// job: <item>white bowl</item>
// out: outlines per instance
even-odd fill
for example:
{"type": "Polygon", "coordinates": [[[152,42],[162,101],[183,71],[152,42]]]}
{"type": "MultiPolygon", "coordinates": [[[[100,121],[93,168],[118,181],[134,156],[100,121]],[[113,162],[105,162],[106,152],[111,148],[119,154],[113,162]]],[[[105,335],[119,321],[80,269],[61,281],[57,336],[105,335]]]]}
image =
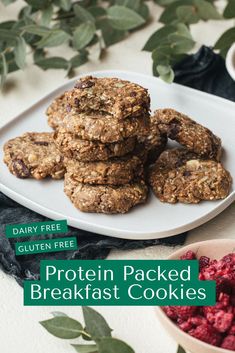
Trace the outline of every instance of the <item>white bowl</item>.
{"type": "MultiPolygon", "coordinates": [[[[178,328],[174,322],[170,320],[161,308],[162,307],[155,307],[155,311],[159,320],[168,333],[186,350],[192,353],[227,353],[232,351],[224,349],[208,344],[193,337],[178,328]]],[[[167,258],[172,260],[179,259],[181,255],[185,253],[189,250],[194,251],[197,255],[198,258],[203,255],[207,256],[213,259],[220,259],[225,255],[234,251],[235,251],[235,240],[229,239],[222,239],[218,240],[211,240],[207,241],[199,242],[186,246],[175,252],[167,258]]]]}
{"type": "Polygon", "coordinates": [[[235,42],[230,48],[227,54],[226,59],[226,66],[228,73],[229,73],[233,80],[235,80],[235,42]]]}

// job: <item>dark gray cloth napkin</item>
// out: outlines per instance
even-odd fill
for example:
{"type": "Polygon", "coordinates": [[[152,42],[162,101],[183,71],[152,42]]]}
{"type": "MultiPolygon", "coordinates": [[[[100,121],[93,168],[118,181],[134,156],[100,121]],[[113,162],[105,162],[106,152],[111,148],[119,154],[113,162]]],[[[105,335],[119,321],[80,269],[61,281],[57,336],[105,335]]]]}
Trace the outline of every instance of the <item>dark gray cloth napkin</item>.
{"type": "MultiPolygon", "coordinates": [[[[143,241],[127,240],[107,237],[69,227],[68,236],[76,236],[79,248],[77,251],[71,251],[23,256],[15,256],[14,247],[14,243],[18,241],[22,241],[44,239],[55,237],[64,237],[64,234],[52,235],[46,235],[31,237],[24,237],[9,239],[5,238],[5,228],[6,224],[26,223],[46,221],[48,219],[22,206],[0,193],[0,267],[3,271],[12,276],[13,276],[21,286],[24,279],[39,279],[40,260],[45,259],[105,259],[111,249],[120,249],[124,250],[137,249],[162,244],[170,246],[180,245],[184,243],[186,237],[186,233],[169,238],[143,241]]],[[[179,83],[221,96],[235,101],[235,82],[229,77],[225,68],[224,61],[219,55],[214,54],[210,48],[202,47],[196,55],[191,55],[175,66],[175,82],[179,83]]]]}

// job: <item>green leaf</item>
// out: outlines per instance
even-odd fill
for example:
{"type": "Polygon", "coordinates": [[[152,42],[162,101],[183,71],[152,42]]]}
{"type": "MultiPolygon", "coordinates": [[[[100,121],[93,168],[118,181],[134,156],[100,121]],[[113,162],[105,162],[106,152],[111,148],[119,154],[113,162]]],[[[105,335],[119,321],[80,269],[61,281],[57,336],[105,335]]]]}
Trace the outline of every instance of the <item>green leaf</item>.
{"type": "Polygon", "coordinates": [[[64,11],[68,12],[70,10],[72,5],[71,0],[59,0],[58,3],[61,9],[62,8],[64,11]]]}
{"type": "Polygon", "coordinates": [[[129,345],[122,341],[114,338],[109,337],[101,339],[98,343],[98,352],[101,353],[135,353],[134,351],[129,345]]]}
{"type": "Polygon", "coordinates": [[[93,309],[89,307],[83,307],[82,309],[86,327],[87,331],[91,336],[94,340],[104,337],[111,337],[111,329],[102,315],[93,309]]]}
{"type": "Polygon", "coordinates": [[[39,10],[44,8],[48,6],[48,0],[26,0],[24,1],[34,8],[35,10],[39,10]]]}
{"type": "Polygon", "coordinates": [[[73,45],[75,49],[79,50],[83,48],[90,43],[95,34],[96,30],[95,26],[93,22],[84,22],[86,23],[82,23],[81,25],[77,27],[73,34],[73,45]]]}
{"type": "Polygon", "coordinates": [[[141,1],[139,0],[116,0],[115,4],[118,5],[127,7],[137,12],[138,12],[139,6],[140,8],[141,1]]]}
{"type": "Polygon", "coordinates": [[[141,3],[141,4],[138,11],[139,15],[145,19],[147,21],[149,19],[150,15],[149,7],[144,3],[141,3]]]}
{"type": "Polygon", "coordinates": [[[88,61],[88,59],[87,55],[79,54],[77,55],[76,55],[70,59],[71,68],[76,68],[84,64],[88,61]]]}
{"type": "Polygon", "coordinates": [[[114,5],[107,9],[108,17],[109,22],[112,27],[116,29],[125,31],[126,30],[130,30],[140,26],[144,24],[145,23],[145,19],[139,15],[139,14],[132,10],[123,6],[114,5]]]}
{"type": "Polygon", "coordinates": [[[178,0],[154,0],[154,2],[162,6],[166,6],[178,0]]]}
{"type": "Polygon", "coordinates": [[[8,30],[6,29],[0,29],[0,36],[1,40],[3,40],[11,44],[16,42],[18,38],[18,36],[17,32],[8,30]]]}
{"type": "Polygon", "coordinates": [[[35,64],[44,70],[51,69],[62,69],[67,70],[69,66],[69,62],[65,59],[60,57],[49,57],[51,58],[46,58],[39,60],[36,61],[35,64]]]}
{"type": "Polygon", "coordinates": [[[58,311],[53,311],[52,314],[54,317],[68,317],[68,315],[62,312],[58,311]]]}
{"type": "Polygon", "coordinates": [[[175,54],[179,54],[184,53],[189,51],[193,48],[195,43],[193,40],[183,36],[176,34],[170,34],[169,37],[171,43],[171,47],[173,51],[175,54]]]}
{"type": "Polygon", "coordinates": [[[213,19],[222,19],[222,17],[218,12],[215,6],[212,4],[204,0],[194,0],[195,6],[197,7],[197,11],[200,18],[206,21],[206,20],[213,19]]]}
{"type": "Polygon", "coordinates": [[[179,20],[179,22],[180,22],[188,24],[193,24],[198,22],[200,18],[195,10],[195,7],[191,5],[187,6],[188,5],[184,5],[177,8],[176,13],[179,20]]]}
{"type": "Polygon", "coordinates": [[[98,21],[97,25],[102,32],[103,39],[106,47],[108,47],[120,41],[124,38],[125,38],[127,32],[125,31],[117,30],[111,27],[111,26],[108,20],[103,20],[99,22],[98,21]]]}
{"type": "Polygon", "coordinates": [[[2,53],[0,54],[1,56],[1,78],[0,85],[1,89],[2,89],[6,81],[8,70],[8,66],[5,55],[2,53]]]}
{"type": "Polygon", "coordinates": [[[177,9],[181,6],[188,5],[186,6],[193,5],[194,5],[194,0],[178,0],[173,2],[168,6],[166,8],[161,15],[159,21],[168,25],[172,23],[177,19],[177,15],[176,13],[177,9]]]}
{"type": "Polygon", "coordinates": [[[156,68],[158,72],[161,79],[168,83],[172,83],[174,79],[174,73],[170,66],[158,65],[156,68]]]}
{"type": "Polygon", "coordinates": [[[222,56],[225,57],[229,48],[235,41],[235,27],[232,27],[222,34],[220,38],[217,41],[214,46],[214,49],[219,49],[222,56]]]}
{"type": "Polygon", "coordinates": [[[177,349],[177,353],[186,353],[186,352],[183,347],[179,345],[177,349]]]}
{"type": "Polygon", "coordinates": [[[17,0],[2,0],[2,3],[6,6],[7,6],[15,2],[17,0]]]}
{"type": "Polygon", "coordinates": [[[172,50],[170,46],[161,46],[157,48],[152,52],[152,58],[155,64],[158,65],[165,65],[170,63],[171,57],[173,55],[172,50]]]}
{"type": "Polygon", "coordinates": [[[76,17],[78,18],[83,22],[94,22],[95,20],[92,14],[83,7],[77,4],[74,7],[74,12],[76,17]]]}
{"type": "Polygon", "coordinates": [[[76,352],[81,353],[97,353],[98,351],[97,345],[86,345],[76,344],[72,344],[72,345],[76,351],[76,352]]]}
{"type": "Polygon", "coordinates": [[[89,7],[89,11],[88,13],[92,15],[94,19],[98,17],[102,17],[106,15],[106,10],[103,8],[99,6],[91,6],[93,7],[89,7]]]}
{"type": "Polygon", "coordinates": [[[77,321],[71,318],[67,317],[57,317],[41,322],[40,323],[48,332],[57,337],[65,339],[72,339],[76,338],[80,336],[83,329],[82,325],[77,321]]]}
{"type": "Polygon", "coordinates": [[[26,55],[26,43],[23,37],[19,37],[17,40],[17,41],[16,45],[14,49],[15,61],[17,65],[20,69],[23,69],[25,67],[26,55]]]}
{"type": "Polygon", "coordinates": [[[223,16],[228,19],[233,18],[235,18],[235,0],[229,0],[227,5],[224,10],[223,16]]]}
{"type": "Polygon", "coordinates": [[[143,49],[143,50],[148,51],[152,51],[159,46],[165,41],[169,34],[175,33],[176,29],[176,27],[172,25],[168,25],[170,26],[165,26],[161,28],[151,35],[151,36],[146,43],[143,49]]]}
{"type": "Polygon", "coordinates": [[[42,10],[41,15],[41,20],[40,22],[42,26],[49,26],[50,23],[52,18],[53,12],[53,6],[50,4],[49,6],[42,10]]]}
{"type": "Polygon", "coordinates": [[[29,26],[24,26],[22,29],[27,32],[33,34],[37,35],[42,37],[49,34],[50,33],[50,29],[44,26],[32,25],[27,25],[29,26]]]}
{"type": "Polygon", "coordinates": [[[64,43],[70,39],[70,35],[64,31],[59,29],[53,29],[55,30],[51,30],[47,35],[43,36],[41,40],[40,41],[36,43],[38,48],[49,47],[56,47],[64,43]]]}

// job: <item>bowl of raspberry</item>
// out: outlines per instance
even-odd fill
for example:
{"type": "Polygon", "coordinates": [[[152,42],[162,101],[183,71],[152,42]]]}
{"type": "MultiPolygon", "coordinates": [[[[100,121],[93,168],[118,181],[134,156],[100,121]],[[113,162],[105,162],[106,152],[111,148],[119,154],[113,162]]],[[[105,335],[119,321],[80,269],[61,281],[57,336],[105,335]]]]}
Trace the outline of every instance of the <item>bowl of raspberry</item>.
{"type": "Polygon", "coordinates": [[[229,239],[222,239],[218,240],[212,240],[194,243],[179,250],[173,253],[168,259],[194,260],[199,259],[199,280],[216,280],[216,305],[212,306],[174,306],[156,307],[155,310],[159,320],[172,337],[186,350],[192,353],[222,353],[235,352],[235,240],[229,239]]]}

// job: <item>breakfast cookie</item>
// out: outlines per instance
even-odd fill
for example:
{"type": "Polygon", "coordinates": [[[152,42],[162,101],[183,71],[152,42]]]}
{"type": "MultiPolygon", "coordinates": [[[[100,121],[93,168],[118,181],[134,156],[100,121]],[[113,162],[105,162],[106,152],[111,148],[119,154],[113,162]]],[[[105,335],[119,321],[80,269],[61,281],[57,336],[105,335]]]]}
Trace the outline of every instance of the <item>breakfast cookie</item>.
{"type": "Polygon", "coordinates": [[[149,111],[150,103],[150,98],[147,90],[139,85],[116,78],[98,78],[90,76],[82,78],[77,82],[72,90],[66,93],[66,96],[70,105],[76,108],[78,112],[98,111],[110,114],[118,119],[123,119],[129,116],[138,116],[144,114],[149,111]]]}
{"type": "Polygon", "coordinates": [[[155,164],[150,168],[149,177],[149,182],[153,189],[155,195],[163,202],[174,203],[178,202],[187,203],[198,203],[203,200],[216,200],[225,198],[228,194],[232,183],[232,179],[228,171],[225,170],[221,164],[215,161],[198,159],[198,156],[189,152],[184,149],[175,149],[164,151],[155,164]]]}
{"type": "Polygon", "coordinates": [[[131,208],[138,204],[146,202],[147,197],[148,189],[144,182],[140,181],[132,184],[128,184],[120,186],[100,185],[92,185],[80,183],[76,181],[70,173],[65,173],[65,185],[64,190],[66,194],[71,200],[75,207],[84,212],[102,213],[111,214],[120,213],[124,213],[128,212],[131,208]]]}
{"type": "Polygon", "coordinates": [[[64,177],[65,169],[63,162],[63,158],[54,143],[53,137],[53,133],[42,132],[42,133],[30,132],[22,135],[22,136],[12,139],[5,143],[4,148],[4,161],[12,174],[19,178],[25,178],[32,177],[36,179],[42,179],[50,175],[54,179],[60,179],[64,177]]]}
{"type": "Polygon", "coordinates": [[[62,125],[63,120],[66,114],[68,114],[71,109],[71,108],[68,104],[64,93],[55,99],[47,109],[46,113],[48,118],[48,125],[54,129],[58,129],[57,128],[62,125]]]}
{"type": "Polygon", "coordinates": [[[169,138],[176,141],[187,148],[187,149],[196,153],[201,156],[211,159],[220,160],[222,148],[221,147],[221,140],[210,131],[210,130],[191,119],[187,116],[172,109],[160,109],[155,111],[155,118],[158,123],[158,126],[161,132],[166,133],[169,138]]]}
{"type": "Polygon", "coordinates": [[[167,137],[166,133],[161,133],[158,127],[157,122],[154,115],[150,117],[149,133],[146,135],[138,136],[137,139],[138,144],[137,145],[135,151],[136,151],[136,155],[140,157],[143,161],[149,164],[154,163],[162,152],[163,152],[166,146],[167,142],[167,137]]]}
{"type": "Polygon", "coordinates": [[[112,115],[99,112],[81,113],[77,113],[74,108],[70,113],[65,114],[63,126],[68,132],[72,132],[82,139],[91,140],[97,140],[103,143],[111,143],[123,140],[127,138],[139,135],[146,136],[149,131],[149,126],[150,120],[147,114],[141,116],[135,117],[131,117],[121,120],[116,119],[112,115]]]}
{"type": "Polygon", "coordinates": [[[54,134],[54,139],[55,143],[58,148],[66,157],[86,162],[89,162],[101,160],[107,160],[110,158],[123,156],[127,154],[133,150],[135,146],[136,141],[134,137],[126,139],[122,141],[116,143],[104,144],[98,141],[94,141],[84,140],[80,139],[77,135],[71,133],[60,127],[54,134]]]}
{"type": "Polygon", "coordinates": [[[83,162],[77,161],[73,159],[65,159],[65,164],[67,171],[77,182],[81,183],[106,185],[120,185],[127,184],[133,180],[139,177],[143,177],[144,171],[142,161],[138,157],[129,155],[124,157],[111,159],[107,161],[87,162],[83,162]]]}

